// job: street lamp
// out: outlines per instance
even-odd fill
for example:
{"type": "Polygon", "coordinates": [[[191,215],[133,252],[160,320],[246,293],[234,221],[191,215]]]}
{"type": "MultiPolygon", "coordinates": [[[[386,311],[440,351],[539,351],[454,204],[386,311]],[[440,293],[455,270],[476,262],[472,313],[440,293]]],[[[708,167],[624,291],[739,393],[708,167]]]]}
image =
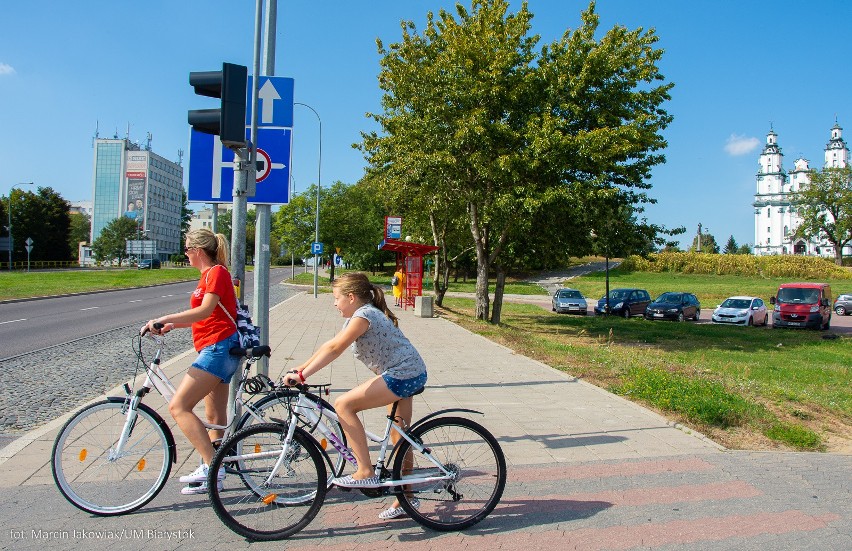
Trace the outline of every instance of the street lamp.
{"type": "MultiPolygon", "coordinates": [[[[316,116],[319,123],[319,148],[318,171],[318,176],[316,202],[315,240],[316,243],[319,243],[319,221],[321,178],[322,142],[322,125],[320,116],[314,108],[304,103],[294,102],[294,105],[299,105],[309,108],[316,116]]],[[[318,254],[314,252],[314,298],[318,297],[318,254]]]]}
{"type": "Polygon", "coordinates": [[[11,213],[12,207],[12,190],[19,186],[26,185],[34,185],[33,181],[26,183],[19,183],[11,186],[9,193],[8,204],[9,202],[8,211],[8,226],[7,226],[9,242],[8,256],[9,262],[9,271],[12,271],[13,240],[12,233],[12,217],[11,213]]]}

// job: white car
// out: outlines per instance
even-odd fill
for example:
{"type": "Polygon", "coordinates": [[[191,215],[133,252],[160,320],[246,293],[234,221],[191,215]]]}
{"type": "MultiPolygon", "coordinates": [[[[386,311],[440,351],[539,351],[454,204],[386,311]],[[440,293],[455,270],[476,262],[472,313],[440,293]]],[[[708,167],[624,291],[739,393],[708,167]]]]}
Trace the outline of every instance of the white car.
{"type": "Polygon", "coordinates": [[[711,318],[713,323],[754,326],[766,326],[768,323],[768,311],[766,305],[763,300],[757,297],[741,296],[735,296],[727,299],[714,310],[711,318]]]}

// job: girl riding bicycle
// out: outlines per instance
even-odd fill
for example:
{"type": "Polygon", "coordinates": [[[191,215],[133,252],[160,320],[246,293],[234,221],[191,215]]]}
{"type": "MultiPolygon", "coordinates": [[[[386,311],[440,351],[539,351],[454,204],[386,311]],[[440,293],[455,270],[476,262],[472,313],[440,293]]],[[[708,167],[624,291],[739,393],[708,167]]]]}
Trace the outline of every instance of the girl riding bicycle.
{"type": "MultiPolygon", "coordinates": [[[[285,374],[282,380],[287,385],[302,383],[341,355],[351,345],[355,356],[374,372],[376,376],[338,397],[334,405],[341,425],[358,464],[356,473],[332,479],[332,484],[347,488],[374,488],[380,485],[373,471],[365,430],[357,414],[362,411],[382,406],[399,402],[396,417],[396,423],[406,427],[411,423],[413,396],[424,388],[427,377],[426,367],[419,353],[399,329],[397,317],[388,309],[382,289],[371,283],[363,273],[346,273],[333,282],[334,305],[346,320],[341,330],[335,337],[321,345],[311,357],[296,369],[285,374]]],[[[397,500],[393,505],[378,516],[384,519],[395,518],[405,514],[397,500]]],[[[399,438],[398,434],[392,432],[394,444],[399,438]]]]}
{"type": "MultiPolygon", "coordinates": [[[[187,372],[169,405],[169,410],[180,428],[201,456],[203,462],[192,474],[180,477],[180,482],[190,483],[180,491],[184,494],[207,493],[207,471],[214,454],[212,442],[222,437],[222,431],[207,431],[201,421],[193,412],[194,406],[204,399],[206,417],[210,424],[222,426],[227,424],[227,405],[230,379],[239,366],[239,357],[229,355],[230,349],[240,345],[234,320],[236,316],[236,297],[228,268],[228,246],[225,236],[206,229],[192,230],[186,236],[185,251],[191,265],[201,272],[200,282],[190,298],[190,309],[149,321],[143,329],[158,334],[182,327],[191,327],[194,346],[199,355],[187,372]],[[162,330],[154,329],[156,323],[163,324],[162,330]]],[[[218,475],[220,486],[225,474],[223,468],[218,475]]]]}

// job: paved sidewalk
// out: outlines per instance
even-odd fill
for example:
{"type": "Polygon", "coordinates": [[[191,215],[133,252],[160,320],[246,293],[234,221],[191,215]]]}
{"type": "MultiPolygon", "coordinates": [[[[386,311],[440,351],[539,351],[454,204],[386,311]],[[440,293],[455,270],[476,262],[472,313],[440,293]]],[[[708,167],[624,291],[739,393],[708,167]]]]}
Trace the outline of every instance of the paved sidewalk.
{"type": "MultiPolygon", "coordinates": [[[[701,435],[678,427],[659,415],[471,333],[441,318],[416,318],[411,310],[397,310],[402,329],[424,356],[429,370],[428,390],[415,400],[415,418],[448,407],[466,407],[485,413],[477,419],[499,438],[509,465],[509,480],[502,502],[489,518],[464,533],[441,534],[425,530],[409,520],[381,521],[376,516],[389,502],[331,490],[319,517],[301,533],[284,544],[286,549],[383,549],[416,543],[425,548],[520,549],[552,544],[561,549],[675,549],[687,544],[690,549],[852,549],[852,516],[850,494],[852,457],[812,454],[727,452],[701,435]]],[[[177,429],[178,462],[164,491],[139,512],[121,517],[95,518],[70,506],[54,487],[48,461],[53,441],[63,418],[30,432],[0,451],[0,517],[5,521],[0,546],[5,549],[64,549],[81,542],[94,549],[112,549],[121,537],[129,549],[218,548],[258,548],[280,544],[249,543],[223,527],[202,496],[181,496],[176,478],[192,469],[199,461],[177,429]]],[[[343,322],[329,295],[300,294],[270,311],[271,375],[276,376],[306,359],[318,345],[335,334],[343,322]]],[[[347,353],[311,379],[314,383],[330,381],[343,391],[370,376],[370,372],[347,353]]],[[[196,355],[189,351],[171,360],[165,368],[177,379],[196,355]]],[[[165,405],[153,393],[146,401],[170,421],[165,405]]],[[[382,426],[381,413],[366,414],[367,427],[382,426]]]]}

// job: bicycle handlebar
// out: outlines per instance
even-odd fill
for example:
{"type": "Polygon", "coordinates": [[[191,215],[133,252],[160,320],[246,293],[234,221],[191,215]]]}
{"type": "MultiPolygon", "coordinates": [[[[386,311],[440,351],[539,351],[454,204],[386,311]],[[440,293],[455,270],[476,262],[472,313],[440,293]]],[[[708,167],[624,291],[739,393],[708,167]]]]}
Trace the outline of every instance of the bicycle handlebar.
{"type": "Polygon", "coordinates": [[[236,347],[230,348],[229,354],[233,356],[239,356],[249,358],[259,358],[263,356],[271,357],[271,347],[264,345],[253,347],[246,348],[236,347]]]}

